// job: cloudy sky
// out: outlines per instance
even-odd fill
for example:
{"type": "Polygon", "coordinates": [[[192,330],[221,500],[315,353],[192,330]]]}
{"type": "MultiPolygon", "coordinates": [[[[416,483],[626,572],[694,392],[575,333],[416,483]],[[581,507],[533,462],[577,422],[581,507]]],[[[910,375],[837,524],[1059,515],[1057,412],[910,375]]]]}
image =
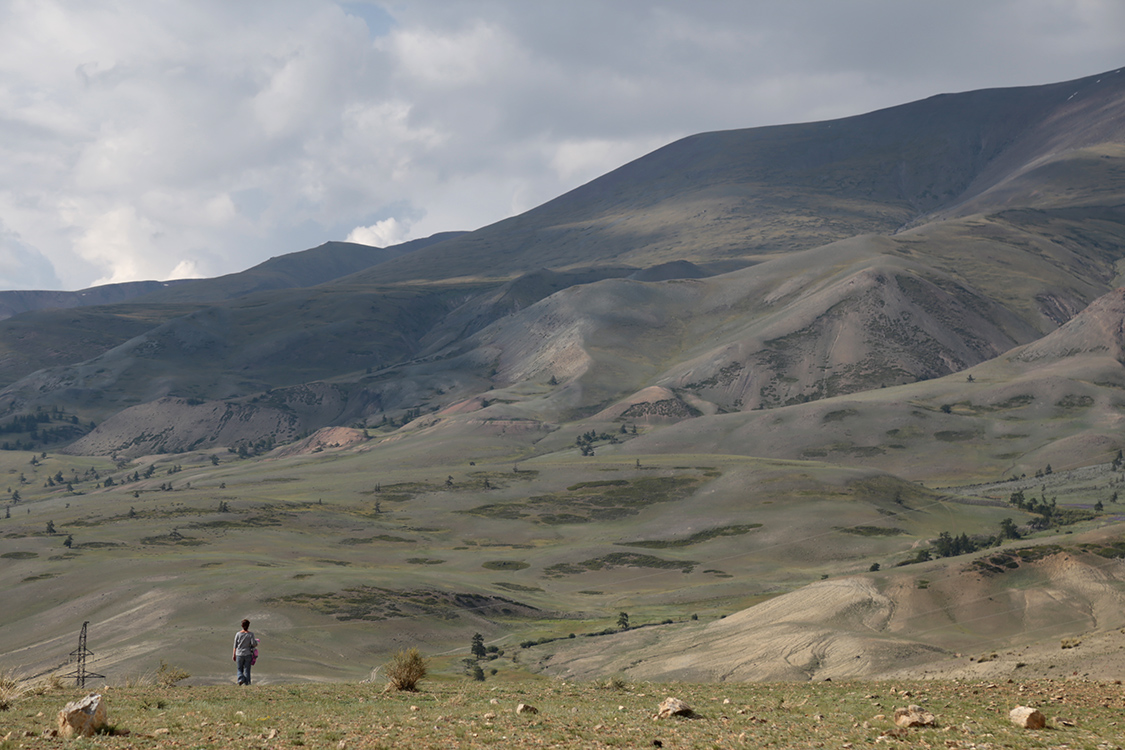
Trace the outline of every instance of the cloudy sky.
{"type": "Polygon", "coordinates": [[[0,288],[75,289],[104,282],[220,275],[336,238],[382,246],[450,229],[473,229],[535,206],[676,138],[696,132],[835,118],[953,91],[1053,82],[1102,72],[1125,64],[1125,4],[1119,0],[440,0],[0,0],[0,288]]]}

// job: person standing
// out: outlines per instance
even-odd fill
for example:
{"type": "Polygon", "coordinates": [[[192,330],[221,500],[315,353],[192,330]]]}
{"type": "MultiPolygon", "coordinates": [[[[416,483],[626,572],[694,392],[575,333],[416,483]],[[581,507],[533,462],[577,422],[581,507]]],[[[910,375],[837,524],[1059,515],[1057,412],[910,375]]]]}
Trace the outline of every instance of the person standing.
{"type": "Polygon", "coordinates": [[[251,685],[251,669],[254,659],[257,642],[253,633],[249,631],[250,622],[247,618],[241,621],[241,630],[236,633],[234,640],[233,657],[237,667],[237,680],[239,685],[251,685]]]}

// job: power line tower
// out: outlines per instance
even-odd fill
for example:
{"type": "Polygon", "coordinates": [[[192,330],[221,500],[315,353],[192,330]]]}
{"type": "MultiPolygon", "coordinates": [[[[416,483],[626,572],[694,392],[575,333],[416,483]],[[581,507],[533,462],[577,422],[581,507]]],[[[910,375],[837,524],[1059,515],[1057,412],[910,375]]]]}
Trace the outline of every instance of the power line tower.
{"type": "Polygon", "coordinates": [[[75,678],[77,687],[84,688],[86,683],[87,678],[97,678],[104,679],[105,675],[89,672],[86,669],[86,661],[88,656],[94,655],[87,647],[87,629],[90,621],[85,621],[82,626],[79,638],[79,643],[78,648],[69,654],[76,662],[76,670],[63,676],[67,678],[75,678]]]}

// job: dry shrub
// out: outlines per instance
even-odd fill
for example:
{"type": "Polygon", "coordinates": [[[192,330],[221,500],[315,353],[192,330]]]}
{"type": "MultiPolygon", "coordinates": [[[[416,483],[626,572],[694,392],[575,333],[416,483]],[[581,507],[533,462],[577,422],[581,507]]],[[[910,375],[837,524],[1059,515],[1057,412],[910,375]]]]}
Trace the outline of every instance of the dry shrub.
{"type": "Polygon", "coordinates": [[[121,686],[127,688],[135,688],[151,686],[157,684],[157,673],[150,671],[142,673],[126,675],[123,679],[121,686]]]}
{"type": "Polygon", "coordinates": [[[0,673],[0,711],[8,710],[19,699],[28,692],[28,686],[26,681],[12,670],[2,670],[0,673]]]}
{"type": "Polygon", "coordinates": [[[161,660],[159,668],[156,675],[156,679],[159,684],[166,687],[170,687],[187,678],[192,677],[189,672],[173,665],[170,665],[161,660]]]}
{"type": "Polygon", "coordinates": [[[427,664],[416,647],[406,650],[401,650],[393,654],[390,661],[385,665],[385,671],[388,681],[387,690],[416,691],[418,682],[427,675],[427,664]]]}
{"type": "Polygon", "coordinates": [[[39,696],[52,692],[61,690],[65,688],[62,675],[56,672],[47,675],[33,683],[28,684],[26,692],[32,695],[39,696]]]}

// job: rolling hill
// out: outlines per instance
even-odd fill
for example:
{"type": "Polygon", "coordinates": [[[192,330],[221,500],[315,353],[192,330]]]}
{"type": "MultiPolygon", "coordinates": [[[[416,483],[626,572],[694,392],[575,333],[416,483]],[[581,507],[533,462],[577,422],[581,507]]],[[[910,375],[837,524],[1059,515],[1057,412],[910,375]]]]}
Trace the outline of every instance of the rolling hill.
{"type": "Polygon", "coordinates": [[[1021,648],[1122,624],[1103,612],[1118,606],[1120,516],[1115,508],[1125,406],[1125,74],[1115,72],[1046,86],[945,95],[845,120],[702,134],[673,143],[531,211],[487,227],[380,250],[334,242],[224,278],[185,282],[97,305],[21,312],[0,323],[0,459],[12,482],[0,536],[0,584],[20,595],[0,621],[23,662],[48,670],[76,616],[102,624],[107,663],[123,671],[150,662],[160,643],[132,627],[141,602],[153,631],[178,628],[199,679],[219,681],[226,667],[212,642],[223,606],[250,612],[287,655],[278,673],[305,680],[364,673],[374,658],[404,643],[448,651],[480,631],[510,652],[523,633],[553,644],[503,668],[588,676],[616,671],[653,679],[804,679],[885,675],[898,666],[973,671],[950,655],[995,643],[1021,648]],[[942,534],[965,535],[974,552],[925,561],[942,534]],[[623,607],[647,627],[608,634],[623,607]],[[1008,503],[1016,489],[1042,501],[1039,511],[1008,503]],[[1024,540],[996,531],[1007,518],[1024,540]],[[1014,614],[980,625],[995,608],[1014,614]]]}

